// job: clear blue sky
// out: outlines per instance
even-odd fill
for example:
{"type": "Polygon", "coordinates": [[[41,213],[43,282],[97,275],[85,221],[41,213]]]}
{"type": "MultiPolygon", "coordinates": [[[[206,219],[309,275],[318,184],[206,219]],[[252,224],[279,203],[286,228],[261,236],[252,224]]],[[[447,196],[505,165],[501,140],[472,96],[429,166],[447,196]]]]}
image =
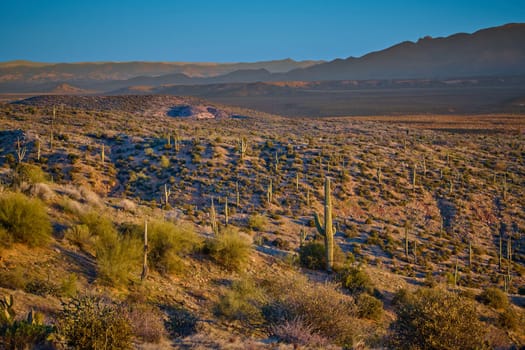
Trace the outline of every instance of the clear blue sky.
{"type": "Polygon", "coordinates": [[[513,22],[525,22],[525,0],[346,0],[247,0],[243,1],[227,0],[151,0],[147,1],[83,0],[0,0],[0,61],[19,59],[49,62],[108,61],[146,60],[151,61],[205,61],[226,62],[253,61],[284,58],[303,59],[331,59],[362,55],[371,51],[379,50],[405,40],[415,40],[426,35],[445,36],[458,32],[472,32],[482,28],[513,22]]]}

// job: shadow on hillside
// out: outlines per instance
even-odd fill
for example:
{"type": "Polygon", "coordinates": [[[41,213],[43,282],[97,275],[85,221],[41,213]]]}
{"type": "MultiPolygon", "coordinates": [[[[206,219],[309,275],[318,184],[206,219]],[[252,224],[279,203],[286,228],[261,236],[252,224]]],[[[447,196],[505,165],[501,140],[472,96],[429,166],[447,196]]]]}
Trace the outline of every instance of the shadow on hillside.
{"type": "Polygon", "coordinates": [[[73,251],[57,245],[55,249],[59,250],[61,254],[67,258],[68,262],[72,264],[71,272],[79,274],[85,275],[89,283],[93,283],[97,276],[96,268],[96,264],[93,258],[83,253],[73,251]]]}

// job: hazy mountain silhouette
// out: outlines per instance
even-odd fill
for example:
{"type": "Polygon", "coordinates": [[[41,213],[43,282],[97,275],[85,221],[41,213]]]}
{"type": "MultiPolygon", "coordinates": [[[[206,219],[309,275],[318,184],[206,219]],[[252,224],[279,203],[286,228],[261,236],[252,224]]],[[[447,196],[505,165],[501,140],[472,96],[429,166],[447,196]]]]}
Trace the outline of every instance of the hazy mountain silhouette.
{"type": "Polygon", "coordinates": [[[457,77],[494,76],[520,75],[525,74],[525,24],[508,24],[503,26],[481,30],[471,34],[457,34],[444,38],[434,38],[426,37],[414,42],[404,42],[381,51],[370,53],[359,58],[339,59],[307,68],[294,70],[280,76],[281,80],[302,80],[306,81],[327,80],[362,79],[406,79],[423,78],[437,79],[457,77]]]}
{"type": "MultiPolygon", "coordinates": [[[[437,80],[474,77],[504,77],[525,75],[525,24],[508,24],[502,26],[480,30],[472,34],[456,34],[443,38],[434,38],[426,37],[414,42],[404,42],[380,51],[370,53],[358,58],[337,59],[329,62],[321,63],[310,61],[297,62],[289,59],[265,62],[221,64],[211,63],[176,63],[148,62],[49,64],[40,64],[24,61],[15,61],[0,63],[0,92],[52,92],[55,86],[49,82],[63,82],[74,85],[77,89],[104,92],[118,92],[144,90],[150,92],[165,86],[291,81],[309,81],[415,79],[437,80]]],[[[201,89],[209,91],[210,87],[201,89]]]]}

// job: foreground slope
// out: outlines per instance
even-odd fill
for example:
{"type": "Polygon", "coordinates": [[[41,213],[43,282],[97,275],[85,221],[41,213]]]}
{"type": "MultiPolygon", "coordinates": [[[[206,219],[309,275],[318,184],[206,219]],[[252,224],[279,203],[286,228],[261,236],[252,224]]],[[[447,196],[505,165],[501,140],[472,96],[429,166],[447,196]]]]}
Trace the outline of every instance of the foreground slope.
{"type": "MultiPolygon", "coordinates": [[[[449,301],[476,312],[471,322],[481,322],[486,332],[467,336],[496,348],[525,345],[522,323],[525,250],[523,199],[525,173],[523,132],[525,125],[523,116],[493,115],[463,117],[425,116],[309,119],[289,119],[244,113],[233,117],[202,119],[168,116],[163,105],[152,114],[150,106],[159,106],[157,97],[126,97],[82,98],[48,96],[1,107],[0,155],[3,199],[24,201],[11,193],[19,191],[29,199],[40,198],[52,225],[52,237],[36,247],[20,239],[1,249],[1,294],[14,294],[16,316],[23,319],[31,307],[45,314],[45,324],[58,325],[57,333],[68,335],[57,320],[64,311],[60,301],[77,300],[75,295],[96,295],[114,301],[134,328],[133,346],[137,348],[292,348],[298,344],[320,348],[394,346],[403,339],[395,320],[404,316],[398,305],[421,305],[433,292],[422,292],[404,300],[398,289],[418,290],[425,286],[437,286],[449,301]],[[322,273],[323,243],[312,223],[313,211],[323,211],[324,197],[322,189],[325,176],[332,177],[332,199],[336,236],[336,268],[340,275],[322,273]],[[147,219],[150,237],[149,276],[141,283],[143,231],[147,219]],[[147,315],[157,336],[148,337],[136,314],[147,315]],[[505,292],[500,305],[490,304],[489,286],[505,292]],[[236,243],[225,248],[223,238],[236,243]],[[211,233],[214,220],[220,233],[211,233]]],[[[18,232],[0,219],[5,238],[18,232]]],[[[190,109],[199,106],[181,98],[190,109]]]]}

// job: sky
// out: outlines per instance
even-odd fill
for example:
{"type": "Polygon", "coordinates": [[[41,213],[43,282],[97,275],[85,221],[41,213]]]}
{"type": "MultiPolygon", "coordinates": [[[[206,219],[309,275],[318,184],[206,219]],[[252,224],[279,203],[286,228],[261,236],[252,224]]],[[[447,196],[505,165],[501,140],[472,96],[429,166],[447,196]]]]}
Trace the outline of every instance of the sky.
{"type": "Polygon", "coordinates": [[[124,0],[0,0],[0,61],[22,59],[43,62],[130,61],[229,62],[245,62],[289,58],[297,60],[316,59],[331,60],[336,58],[359,57],[369,52],[383,49],[406,40],[415,41],[427,35],[434,37],[446,36],[459,32],[471,33],[477,30],[513,22],[525,23],[525,0],[302,0],[222,0],[124,0]]]}

